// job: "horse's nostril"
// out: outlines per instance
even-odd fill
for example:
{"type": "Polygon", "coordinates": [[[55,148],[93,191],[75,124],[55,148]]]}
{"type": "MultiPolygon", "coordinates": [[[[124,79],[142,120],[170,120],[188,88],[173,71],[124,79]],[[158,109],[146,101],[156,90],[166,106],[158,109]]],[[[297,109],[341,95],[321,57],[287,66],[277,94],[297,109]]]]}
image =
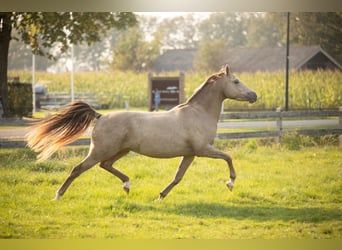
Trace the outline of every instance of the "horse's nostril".
{"type": "Polygon", "coordinates": [[[254,92],[249,92],[248,94],[249,98],[249,102],[251,103],[256,102],[257,98],[257,94],[254,92]]]}

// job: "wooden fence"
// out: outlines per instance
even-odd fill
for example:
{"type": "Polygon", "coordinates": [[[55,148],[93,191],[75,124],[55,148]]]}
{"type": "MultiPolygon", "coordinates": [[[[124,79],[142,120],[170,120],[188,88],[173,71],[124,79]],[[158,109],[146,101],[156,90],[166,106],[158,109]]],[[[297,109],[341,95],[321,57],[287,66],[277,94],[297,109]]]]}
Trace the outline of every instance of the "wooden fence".
{"type": "MultiPolygon", "coordinates": [[[[81,100],[86,102],[94,108],[97,109],[101,108],[105,109],[117,107],[122,108],[123,106],[123,94],[118,94],[84,93],[76,92],[74,98],[76,100],[81,100]]],[[[66,92],[49,92],[47,95],[39,96],[38,100],[39,106],[43,109],[58,109],[67,104],[71,102],[71,98],[70,93],[66,92]]]]}
{"type": "Polygon", "coordinates": [[[296,132],[300,134],[307,135],[318,135],[318,136],[330,134],[333,135],[340,135],[340,146],[342,143],[342,107],[340,107],[339,110],[331,111],[283,111],[279,108],[273,112],[230,113],[225,113],[220,116],[220,120],[235,119],[272,119],[276,121],[276,129],[272,131],[265,131],[243,132],[222,133],[218,133],[217,136],[218,139],[226,139],[247,138],[270,137],[276,137],[279,143],[283,134],[289,132],[296,132]],[[335,129],[305,129],[287,130],[283,130],[283,118],[298,118],[302,119],[311,117],[339,117],[339,128],[335,129]]]}
{"type": "MultiPolygon", "coordinates": [[[[249,132],[240,132],[218,133],[216,137],[218,139],[228,139],[249,138],[272,137],[277,137],[277,142],[281,142],[281,138],[284,133],[291,132],[296,132],[305,135],[318,135],[318,136],[331,134],[332,135],[339,135],[340,146],[342,143],[342,106],[339,110],[331,111],[291,111],[287,112],[277,109],[277,111],[267,112],[253,112],[231,113],[223,113],[220,118],[221,121],[233,119],[241,119],[255,121],[255,119],[265,119],[268,121],[276,121],[276,128],[273,130],[265,131],[265,130],[249,132]],[[339,128],[329,129],[307,129],[285,130],[283,128],[283,118],[309,118],[311,117],[317,117],[321,118],[332,117],[339,117],[339,128]]],[[[18,148],[26,146],[26,142],[21,140],[0,139],[0,148],[18,148]]],[[[82,138],[68,145],[90,145],[90,138],[82,138]]],[[[252,124],[250,128],[254,128],[252,124]]]]}

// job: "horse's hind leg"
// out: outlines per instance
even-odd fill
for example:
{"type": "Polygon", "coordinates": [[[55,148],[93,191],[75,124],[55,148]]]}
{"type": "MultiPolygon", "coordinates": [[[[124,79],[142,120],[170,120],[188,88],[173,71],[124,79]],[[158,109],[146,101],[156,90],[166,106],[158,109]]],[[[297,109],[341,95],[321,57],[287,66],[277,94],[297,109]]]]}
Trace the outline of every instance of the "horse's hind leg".
{"type": "Polygon", "coordinates": [[[88,155],[81,163],[74,167],[70,174],[58,190],[56,194],[55,200],[59,200],[61,196],[62,196],[73,181],[76,178],[84,172],[94,166],[98,161],[96,161],[93,159],[88,155]]]}
{"type": "Polygon", "coordinates": [[[123,187],[124,191],[128,194],[130,189],[130,186],[129,177],[124,174],[112,166],[114,162],[118,160],[122,157],[126,155],[129,151],[130,150],[124,150],[113,156],[105,161],[103,161],[100,163],[100,167],[106,170],[114,175],[120,179],[123,183],[123,187]]]}

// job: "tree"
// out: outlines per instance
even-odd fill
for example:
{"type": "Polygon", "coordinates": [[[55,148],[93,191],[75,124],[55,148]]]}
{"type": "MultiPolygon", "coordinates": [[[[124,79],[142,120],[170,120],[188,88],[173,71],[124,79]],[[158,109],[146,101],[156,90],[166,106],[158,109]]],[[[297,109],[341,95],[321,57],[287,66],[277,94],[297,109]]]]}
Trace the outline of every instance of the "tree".
{"type": "Polygon", "coordinates": [[[293,44],[308,45],[319,45],[334,57],[340,62],[342,62],[342,13],[330,12],[303,12],[299,13],[291,13],[291,17],[290,30],[291,31],[290,38],[291,38],[290,42],[293,44]]]}
{"type": "MultiPolygon", "coordinates": [[[[26,44],[22,41],[16,39],[12,39],[10,43],[8,55],[8,70],[30,70],[32,67],[32,51],[30,46],[26,44]]],[[[36,56],[35,59],[35,69],[38,70],[42,71],[46,71],[49,66],[50,66],[55,62],[52,60],[50,60],[46,57],[40,56],[36,56]]],[[[18,37],[17,36],[14,31],[14,35],[12,32],[12,36],[18,37]]]]}
{"type": "MultiPolygon", "coordinates": [[[[342,40],[342,13],[330,12],[302,12],[298,13],[290,13],[290,46],[297,45],[319,45],[340,62],[342,61],[342,45],[340,41],[342,40]]],[[[277,26],[278,30],[279,44],[285,46],[286,40],[286,13],[267,13],[266,17],[270,22],[277,26]]]]}
{"type": "Polygon", "coordinates": [[[85,42],[89,45],[100,40],[102,35],[107,33],[112,28],[122,29],[136,24],[136,19],[134,14],[129,12],[107,13],[106,12],[94,13],[89,12],[83,13],[79,12],[75,13],[69,12],[0,12],[0,83],[1,87],[0,92],[3,108],[3,116],[6,117],[10,116],[8,105],[7,69],[8,67],[8,51],[10,42],[12,38],[11,34],[13,29],[19,34],[19,39],[23,41],[31,47],[33,54],[45,56],[53,59],[53,55],[49,53],[49,48],[57,44],[61,53],[65,53],[69,48],[71,44],[78,44],[85,42]]]}
{"type": "Polygon", "coordinates": [[[139,63],[137,61],[137,49],[141,40],[141,35],[137,28],[132,28],[120,34],[120,35],[117,40],[116,44],[113,50],[114,54],[113,67],[120,70],[135,69],[139,63]]]}
{"type": "Polygon", "coordinates": [[[215,13],[211,14],[209,18],[203,21],[200,25],[199,31],[200,35],[200,39],[201,41],[209,39],[213,40],[217,40],[217,39],[225,41],[226,45],[230,47],[243,47],[247,42],[246,35],[247,29],[247,25],[246,18],[243,13],[233,12],[224,12],[222,13],[215,13]]]}
{"type": "Polygon", "coordinates": [[[281,45],[282,38],[282,34],[278,27],[276,23],[271,20],[270,16],[265,13],[256,13],[248,18],[247,39],[247,47],[276,47],[281,45]]]}
{"type": "Polygon", "coordinates": [[[125,31],[121,32],[116,41],[115,45],[113,49],[114,53],[113,68],[121,70],[130,70],[139,71],[144,70],[149,68],[153,60],[159,55],[160,47],[160,39],[157,33],[153,36],[153,40],[149,41],[145,40],[145,36],[140,26],[136,26],[130,28],[125,31]]]}
{"type": "Polygon", "coordinates": [[[199,36],[198,38],[198,31],[200,20],[193,15],[195,14],[186,14],[188,15],[173,17],[175,18],[166,19],[161,23],[160,23],[156,32],[160,36],[163,47],[169,49],[181,49],[196,48],[198,45],[199,36]]]}
{"type": "Polygon", "coordinates": [[[227,48],[226,44],[225,43],[222,39],[208,39],[201,42],[196,57],[194,61],[194,65],[195,69],[200,70],[202,70],[210,72],[214,71],[221,67],[224,61],[225,61],[224,54],[226,53],[224,53],[227,48]]]}

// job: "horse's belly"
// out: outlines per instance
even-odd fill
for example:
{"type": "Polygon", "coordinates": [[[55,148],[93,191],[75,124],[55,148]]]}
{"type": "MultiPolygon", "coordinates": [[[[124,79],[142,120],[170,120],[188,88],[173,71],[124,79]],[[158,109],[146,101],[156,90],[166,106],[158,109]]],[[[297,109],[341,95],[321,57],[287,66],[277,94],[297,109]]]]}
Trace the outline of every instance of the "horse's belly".
{"type": "Polygon", "coordinates": [[[170,158],[182,156],[194,155],[193,151],[191,149],[181,150],[151,150],[147,148],[142,148],[138,150],[133,150],[134,152],[147,156],[157,158],[170,158]]]}
{"type": "Polygon", "coordinates": [[[159,138],[160,139],[154,138],[155,139],[150,138],[146,138],[143,140],[139,140],[139,142],[130,147],[132,151],[148,156],[152,157],[161,158],[169,158],[173,157],[189,155],[193,155],[194,153],[190,144],[183,140],[176,140],[176,138],[171,139],[169,138],[159,138]]]}

